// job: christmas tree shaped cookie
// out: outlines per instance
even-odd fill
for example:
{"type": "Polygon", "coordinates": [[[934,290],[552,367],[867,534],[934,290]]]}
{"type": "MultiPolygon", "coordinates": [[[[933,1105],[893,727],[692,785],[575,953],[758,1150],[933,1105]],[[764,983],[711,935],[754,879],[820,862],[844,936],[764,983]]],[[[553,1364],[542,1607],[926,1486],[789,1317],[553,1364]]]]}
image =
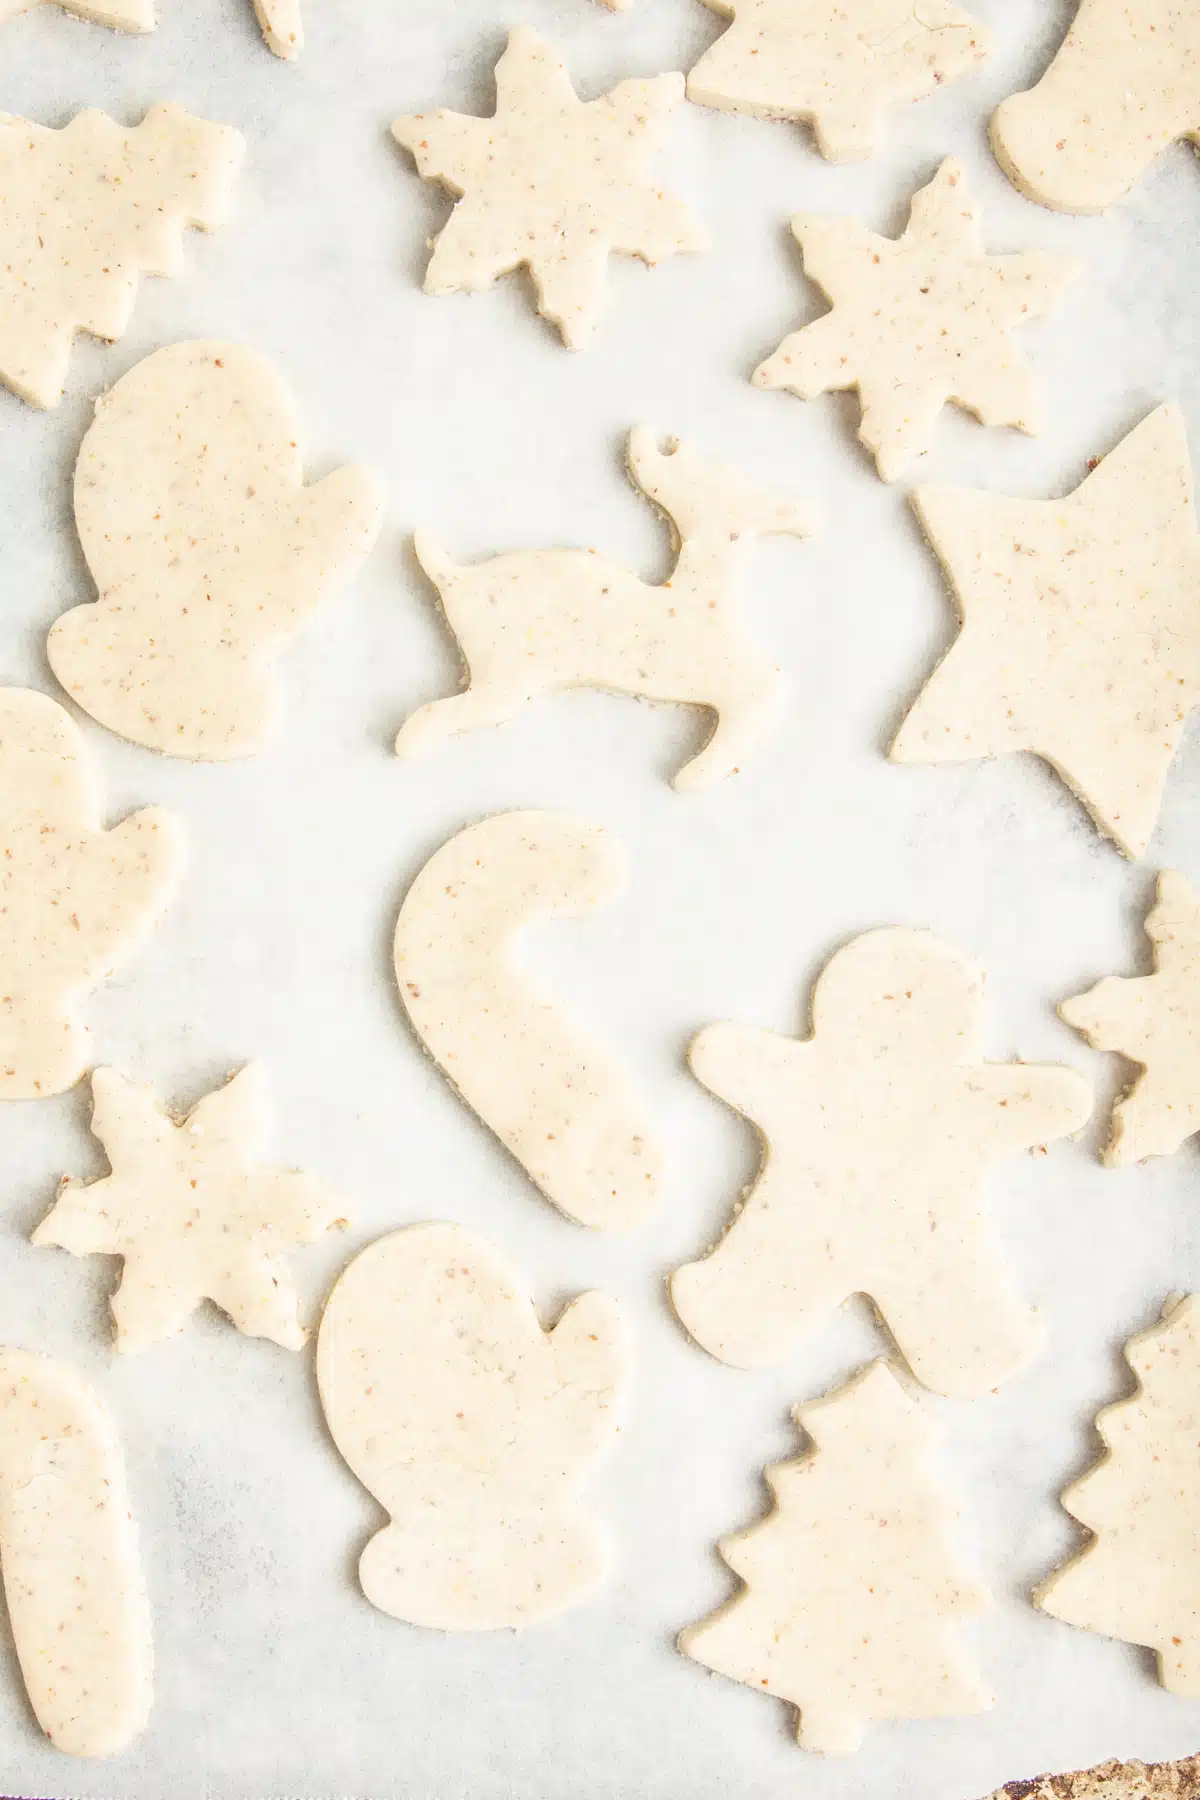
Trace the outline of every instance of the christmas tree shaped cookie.
{"type": "Polygon", "coordinates": [[[967,1396],[984,1393],[1013,1375],[1038,1349],[1041,1332],[1017,1295],[989,1228],[980,1196],[989,1167],[1004,1156],[1070,1133],[1088,1118],[1091,1092],[1070,1068],[981,1060],[982,973],[933,933],[883,928],[853,940],[829,961],[813,990],[811,1038],[801,1041],[731,1024],[709,1026],[691,1044],[690,1066],[705,1086],[757,1125],[765,1146],[760,1174],[719,1245],[708,1257],[677,1270],[671,1283],[675,1308],[691,1336],[720,1360],[748,1368],[776,1363],[851,1294],[869,1295],[918,1379],[937,1392],[967,1396]]]}
{"type": "Polygon", "coordinates": [[[17,1349],[0,1348],[0,1562],[8,1620],[29,1699],[42,1730],[58,1751],[85,1757],[109,1756],[125,1748],[144,1728],[152,1701],[152,1644],[150,1619],[125,1481],[122,1453],[110,1420],[88,1385],[69,1366],[17,1349]]]}
{"type": "Polygon", "coordinates": [[[734,23],[691,70],[686,87],[689,99],[703,105],[764,118],[798,120],[811,124],[820,153],[834,162],[869,157],[875,152],[887,109],[923,98],[972,70],[990,51],[989,37],[977,20],[951,0],[926,0],[918,7],[909,0],[705,0],[706,5],[734,23]]]}
{"type": "Polygon", "coordinates": [[[353,1471],[390,1514],[390,1523],[369,1541],[359,1564],[364,1594],[380,1610],[412,1623],[442,1630],[486,1630],[527,1626],[586,1600],[607,1572],[610,1552],[598,1525],[578,1504],[579,1488],[619,1432],[629,1374],[624,1329],[614,1300],[594,1291],[572,1301],[551,1331],[543,1330],[515,1272],[486,1241],[456,1224],[430,1223],[396,1232],[365,1249],[341,1275],[326,1308],[318,1339],[317,1370],[322,1402],[334,1441],[353,1471]]]}
{"type": "Polygon", "coordinates": [[[707,240],[683,204],[662,191],[646,172],[646,165],[661,139],[665,122],[684,98],[684,80],[679,73],[626,81],[598,100],[581,102],[561,58],[527,26],[517,26],[496,68],[497,111],[491,119],[444,111],[397,119],[392,128],[397,141],[412,153],[422,179],[440,182],[457,200],[449,221],[438,235],[425,279],[425,292],[436,295],[483,291],[502,275],[527,267],[537,293],[539,313],[558,326],[568,347],[581,348],[590,338],[600,311],[608,256],[617,250],[652,265],[675,253],[703,250],[707,240]]]}
{"type": "Polygon", "coordinates": [[[871,1721],[975,1714],[994,1704],[973,1668],[956,1628],[959,1621],[990,1606],[990,1597],[962,1568],[949,1538],[953,1515],[926,1468],[933,1430],[880,1361],[820,1401],[795,1409],[794,1418],[814,1442],[809,1454],[765,1471],[777,1506],[761,1523],[720,1543],[721,1555],[746,1585],[723,1609],[680,1634],[679,1649],[703,1665],[799,1708],[798,1742],[807,1750],[830,1756],[857,1752],[871,1721]]]}
{"type": "Polygon", "coordinates": [[[1169,1300],[1160,1323],[1129,1340],[1124,1354],[1140,1385],[1135,1396],[1101,1410],[1095,1424],[1108,1454],[1062,1495],[1062,1505],[1094,1535],[1085,1549],[1050,1576],[1033,1597],[1041,1610],[1077,1627],[1154,1649],[1163,1686],[1177,1694],[1200,1700],[1200,1542],[1195,1524],[1200,1513],[1200,1456],[1196,1455],[1200,1413],[1200,1298],[1169,1300]]]}
{"type": "Polygon", "coordinates": [[[237,131],[198,119],[170,104],[153,106],[139,126],[125,129],[98,111],[82,111],[58,131],[0,113],[0,380],[33,406],[51,407],[61,398],[74,336],[82,330],[109,341],[120,338],[128,327],[142,273],[173,277],[183,270],[183,231],[189,226],[211,231],[222,225],[245,144],[237,131]]]}
{"type": "Polygon", "coordinates": [[[183,863],[183,838],[172,816],[157,807],[140,810],[109,831],[101,828],[99,801],[84,758],[82,735],[67,713],[50,699],[29,689],[0,689],[0,1099],[43,1098],[69,1089],[83,1074],[89,1055],[88,1035],[74,1012],[78,1000],[123,961],[156,923],[173,894],[183,863]]]}
{"type": "Polygon", "coordinates": [[[1039,502],[950,487],[920,487],[913,496],[919,519],[947,574],[962,621],[961,634],[919,695],[889,753],[899,762],[945,762],[1029,749],[1050,764],[1086,806],[1099,828],[1132,858],[1144,853],[1155,825],[1168,770],[1190,709],[1200,700],[1200,546],[1194,510],[1192,473],[1183,419],[1177,407],[1164,404],[1139,425],[1064,499],[1039,502]]]}
{"type": "Polygon", "coordinates": [[[1052,65],[1034,89],[1005,99],[992,118],[992,142],[998,161],[1020,191],[1049,208],[1072,213],[1098,213],[1128,192],[1169,144],[1184,138],[1200,145],[1200,9],[1190,0],[1080,0],[1075,19],[1052,65]]]}
{"type": "Polygon", "coordinates": [[[135,1352],[179,1330],[205,1298],[214,1302],[240,1331],[298,1350],[308,1338],[297,1317],[297,1296],[282,1256],[290,1247],[313,1243],[330,1227],[345,1224],[343,1205],[314,1177],[269,1166],[258,1161],[268,1117],[263,1072],[250,1064],[179,1120],[162,1111],[151,1092],[107,1068],[93,1072],[93,1130],[109,1158],[112,1174],[95,1182],[63,1181],[53,1208],[32,1235],[35,1245],[60,1247],[77,1256],[108,1254],[124,1258],[122,1279],[112,1301],[119,1351],[135,1352]]]}
{"type": "Polygon", "coordinates": [[[526,1170],[543,1193],[568,1216],[597,1229],[626,1229],[642,1222],[657,1204],[662,1158],[639,1100],[621,1067],[546,1000],[515,964],[513,949],[521,929],[542,919],[581,914],[616,896],[627,879],[624,851],[605,829],[562,814],[527,810],[489,818],[458,833],[426,863],[403,901],[395,933],[394,961],[400,997],[417,1036],[463,1098],[526,1170]]]}
{"type": "Polygon", "coordinates": [[[817,528],[812,509],[782,493],[758,487],[732,468],[703,460],[691,445],[674,441],[665,452],[642,426],[630,433],[626,462],[633,481],[671,524],[678,549],[675,565],[665,582],[651,584],[593,550],[536,550],[505,553],[473,567],[457,564],[426,532],[416,535],[416,552],[438,593],[470,674],[466,691],[419,708],[402,726],[395,748],[403,756],[418,755],[448,735],[509,719],[539,694],[583,686],[706,707],[717,719],[709,742],[673,777],[676,789],[693,790],[713,784],[737,770],[779,714],[785,686],[783,674],[758,651],[741,625],[738,573],[741,541],[758,534],[810,535],[817,528]]]}
{"type": "Polygon", "coordinates": [[[121,737],[167,754],[202,760],[231,760],[257,752],[275,724],[277,699],[271,656],[354,571],[376,540],[382,509],[381,484],[372,470],[349,465],[305,487],[294,405],[283,383],[267,360],[236,345],[189,341],[158,351],[138,364],[101,400],[76,462],[74,499],[77,530],[100,597],[59,617],[48,634],[47,655],[54,672],[77,704],[121,737]]]}
{"type": "Polygon", "coordinates": [[[1127,1165],[1153,1155],[1170,1155],[1200,1127],[1200,904],[1184,875],[1166,870],[1158,878],[1157,903],[1146,919],[1145,931],[1155,947],[1153,975],[1133,978],[1110,977],[1060,1006],[1060,1015],[1097,1049],[1119,1053],[1142,1066],[1141,1075],[1113,1107],[1111,1138],[1103,1159],[1111,1166],[1127,1165]]]}
{"type": "Polygon", "coordinates": [[[1010,328],[1049,311],[1082,266],[1073,260],[1037,250],[989,257],[982,248],[978,212],[966,193],[964,168],[953,159],[944,162],[932,182],[914,196],[909,224],[898,241],[878,236],[851,218],[805,214],[791,220],[808,276],[822,288],[834,310],[788,337],[753,374],[756,386],[787,390],[806,400],[832,390],[856,388],[863,408],[859,438],[875,456],[880,477],[889,482],[905,472],[917,455],[931,448],[941,408],[950,401],[972,412],[987,426],[1009,425],[1033,434],[1040,428],[1041,407],[1032,375],[1009,341],[1010,328]]]}

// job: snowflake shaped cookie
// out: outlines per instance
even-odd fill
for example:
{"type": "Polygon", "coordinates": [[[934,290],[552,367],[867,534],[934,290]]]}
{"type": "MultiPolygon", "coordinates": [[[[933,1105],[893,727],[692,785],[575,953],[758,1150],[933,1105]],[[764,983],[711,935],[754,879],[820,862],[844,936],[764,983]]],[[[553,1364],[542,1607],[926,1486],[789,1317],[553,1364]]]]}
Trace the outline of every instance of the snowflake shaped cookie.
{"type": "Polygon", "coordinates": [[[786,338],[777,351],[754,372],[756,386],[785,389],[806,400],[836,389],[857,388],[863,408],[859,438],[874,455],[881,478],[891,481],[905,472],[914,457],[930,448],[941,408],[950,401],[974,413],[985,426],[1011,426],[1032,434],[1040,428],[1041,409],[1033,376],[1009,344],[1009,328],[1048,312],[1083,266],[1075,260],[1036,250],[989,257],[981,247],[978,211],[967,196],[963,166],[951,158],[913,199],[909,224],[898,241],[876,235],[853,218],[802,214],[790,222],[809,276],[828,297],[834,310],[786,338]]]}
{"type": "Polygon", "coordinates": [[[124,1257],[123,1277],[112,1301],[119,1351],[137,1351],[179,1330],[204,1299],[213,1300],[243,1334],[268,1338],[290,1350],[302,1347],[308,1336],[297,1320],[297,1295],[286,1275],[281,1253],[287,1247],[315,1242],[328,1228],[345,1223],[341,1203],[314,1177],[265,1165],[256,1160],[267,1121],[265,1078],[258,1066],[248,1065],[177,1121],[158,1105],[150,1089],[136,1085],[110,1068],[93,1072],[93,1134],[103,1143],[113,1173],[92,1183],[64,1180],[53,1208],[33,1234],[35,1245],[60,1247],[75,1255],[112,1254],[124,1257]]]}
{"type": "Polygon", "coordinates": [[[935,485],[917,490],[913,500],[924,531],[944,566],[963,622],[961,633],[918,697],[891,749],[891,758],[903,762],[951,762],[1028,749],[1049,762],[1085,805],[1099,828],[1132,858],[1145,852],[1157,818],[1163,787],[1189,711],[1200,699],[1200,558],[1187,439],[1179,408],[1166,404],[1145,419],[1066,498],[1040,501],[935,485]]]}
{"type": "Polygon", "coordinates": [[[502,275],[527,266],[537,292],[539,312],[560,327],[564,343],[575,349],[587,343],[599,314],[608,257],[613,250],[636,256],[651,265],[674,253],[704,249],[705,237],[683,203],[664,193],[645,173],[645,164],[659,143],[665,121],[684,98],[684,79],[679,73],[626,81],[598,100],[583,103],[575,93],[563,60],[528,27],[518,26],[496,68],[497,110],[491,119],[444,111],[396,119],[391,130],[399,143],[412,152],[421,178],[439,182],[458,199],[450,219],[437,237],[425,279],[426,292],[436,295],[483,291],[502,275]]]}
{"type": "Polygon", "coordinates": [[[687,82],[688,98],[703,105],[759,117],[803,121],[811,124],[819,151],[832,162],[868,158],[875,152],[885,110],[894,105],[916,101],[970,71],[991,50],[987,32],[970,14],[947,0],[924,0],[919,8],[909,0],[704,0],[714,10],[734,23],[692,69],[687,82]]]}

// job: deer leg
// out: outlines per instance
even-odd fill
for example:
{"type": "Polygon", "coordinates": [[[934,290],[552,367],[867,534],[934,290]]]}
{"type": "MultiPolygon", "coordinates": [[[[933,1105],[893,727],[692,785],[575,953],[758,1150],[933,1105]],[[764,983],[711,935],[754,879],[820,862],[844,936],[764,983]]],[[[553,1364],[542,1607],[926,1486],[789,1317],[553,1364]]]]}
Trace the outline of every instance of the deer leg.
{"type": "Polygon", "coordinates": [[[703,749],[676,773],[672,783],[678,792],[696,791],[714,785],[739,769],[779,714],[783,703],[784,683],[779,670],[765,667],[742,684],[735,697],[712,703],[716,716],[715,728],[703,749]]]}
{"type": "Polygon", "coordinates": [[[517,714],[533,697],[531,691],[476,682],[459,694],[434,701],[417,709],[402,725],[395,742],[396,755],[406,759],[422,756],[448,738],[476,729],[506,722],[517,714]]]}

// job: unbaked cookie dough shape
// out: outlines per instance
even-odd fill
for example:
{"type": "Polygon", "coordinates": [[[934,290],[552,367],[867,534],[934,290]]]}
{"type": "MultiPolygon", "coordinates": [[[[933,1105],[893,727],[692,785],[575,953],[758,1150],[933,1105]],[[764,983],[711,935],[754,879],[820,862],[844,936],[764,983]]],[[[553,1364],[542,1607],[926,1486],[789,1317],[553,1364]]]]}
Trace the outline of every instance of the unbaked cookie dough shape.
{"type": "Polygon", "coordinates": [[[314,1243],[328,1229],[346,1224],[344,1205],[315,1177],[266,1165],[259,1160],[269,1121],[265,1074],[259,1065],[248,1065],[179,1118],[164,1112],[149,1088],[136,1085],[111,1068],[94,1070],[92,1131],[104,1147],[112,1173],[91,1183],[64,1179],[51,1210],[32,1235],[34,1245],[60,1247],[77,1256],[103,1254],[123,1257],[123,1274],[111,1301],[119,1351],[136,1352],[180,1330],[205,1298],[214,1302],[242,1334],[267,1338],[287,1349],[300,1349],[308,1338],[297,1317],[298,1300],[283,1257],[287,1248],[314,1243]]]}
{"type": "Polygon", "coordinates": [[[801,1041],[726,1023],[702,1030],[689,1049],[692,1071],[705,1086],[755,1125],[763,1141],[762,1168],[724,1236],[709,1255],[676,1271],[670,1287],[677,1314],[695,1341],[721,1360],[748,1369],[777,1363],[856,1292],[868,1295],[918,1380],[939,1393],[968,1397],[988,1392],[1016,1373],[1039,1350],[1042,1330],[1015,1290],[983,1209],[981,1190],[994,1161],[1077,1130],[1090,1114],[1091,1089],[1068,1067],[982,1061],[983,972],[929,931],[885,927],[854,939],[830,959],[813,989],[811,1038],[801,1041]]]}
{"type": "MultiPolygon", "coordinates": [[[[57,4],[74,16],[122,31],[144,33],[155,29],[157,22],[154,0],[0,0],[0,22],[46,3],[57,4]]],[[[293,60],[304,46],[299,0],[254,0],[254,10],[267,45],[275,55],[286,60],[293,60]]]]}
{"type": "Polygon", "coordinates": [[[80,112],[62,129],[51,129],[0,113],[0,381],[33,406],[52,407],[61,399],[74,336],[83,330],[109,342],[121,338],[129,325],[141,275],[176,276],[184,270],[183,235],[186,226],[213,232],[225,222],[231,190],[245,149],[239,132],[191,116],[175,104],[153,105],[140,125],[127,129],[95,109],[80,112]]]}
{"type": "Polygon", "coordinates": [[[554,812],[520,811],[490,817],[460,832],[429,859],[405,896],[395,932],[394,957],[400,996],[415,1034],[463,1099],[504,1144],[551,1203],[580,1223],[600,1229],[628,1229],[642,1222],[657,1205],[663,1157],[626,1074],[602,1048],[588,1041],[518,968],[514,945],[524,926],[556,917],[578,916],[616,897],[626,883],[625,851],[606,830],[587,821],[554,812]]]}
{"type": "Polygon", "coordinates": [[[266,44],[273,54],[284,60],[295,60],[303,48],[304,41],[300,0],[254,0],[254,10],[266,44]]]}
{"type": "Polygon", "coordinates": [[[1177,405],[1163,405],[1145,419],[1064,499],[1041,501],[941,486],[918,487],[912,499],[923,530],[943,565],[962,624],[960,634],[919,695],[889,752],[894,762],[949,763],[1028,749],[1050,764],[1081,801],[1101,831],[1134,859],[1146,850],[1158,815],[1166,776],[1190,710],[1200,699],[1200,548],[1193,503],[1193,481],[1184,422],[1177,405]]]}
{"type": "Polygon", "coordinates": [[[790,225],[801,248],[806,274],[825,294],[834,310],[789,336],[754,372],[754,384],[765,389],[785,389],[805,400],[833,390],[857,389],[863,411],[858,438],[873,453],[881,479],[893,481],[932,446],[941,409],[951,402],[973,413],[986,426],[1011,426],[1031,434],[1041,429],[1042,408],[1033,375],[1010,343],[1010,328],[1048,313],[1083,266],[1076,260],[1037,250],[992,256],[983,251],[978,210],[968,196],[964,166],[948,158],[930,183],[914,195],[909,223],[899,240],[878,236],[853,218],[814,214],[795,216],[790,225]]]}
{"type": "Polygon", "coordinates": [[[584,686],[705,708],[717,716],[709,741],[674,777],[675,788],[693,792],[735,773],[780,713],[786,686],[783,675],[750,641],[740,620],[739,542],[756,534],[811,535],[817,528],[813,509],[779,492],[759,487],[728,466],[707,462],[689,444],[671,440],[665,452],[644,426],[630,432],[626,463],[632,480],[670,524],[677,547],[676,563],[665,583],[651,584],[592,550],[537,550],[506,553],[476,565],[458,565],[427,532],[416,534],[416,554],[438,593],[468,670],[467,690],[418,709],[401,728],[395,747],[401,756],[420,755],[449,735],[508,720],[538,695],[584,686]]]}
{"type": "Polygon", "coordinates": [[[1162,1686],[1179,1695],[1200,1700],[1200,1543],[1195,1526],[1200,1509],[1200,1458],[1196,1455],[1200,1409],[1200,1296],[1168,1299],[1161,1322],[1129,1340],[1124,1353],[1139,1385],[1133,1397],[1102,1409],[1095,1427],[1107,1451],[1098,1464],[1061,1494],[1063,1507],[1094,1535],[1085,1548],[1053,1573],[1034,1594],[1035,1604],[1051,1616],[1082,1629],[1154,1649],[1162,1686]]]}
{"type": "Polygon", "coordinates": [[[168,347],[144,359],[101,398],[75,464],[74,503],[79,537],[100,597],[61,616],[48,633],[47,656],[56,675],[76,703],[115,733],[133,742],[178,757],[218,762],[253,755],[276,725],[277,689],[271,667],[272,654],[353,574],[376,540],[382,513],[382,485],[374,471],[356,465],[340,468],[315,485],[304,485],[295,408],[287,388],[267,359],[238,345],[193,340],[168,347]]]}
{"type": "Polygon", "coordinates": [[[653,265],[672,254],[705,250],[707,237],[682,202],[664,192],[646,173],[646,164],[662,140],[666,121],[684,99],[684,77],[677,73],[624,81],[597,101],[580,101],[561,57],[527,25],[515,27],[496,67],[497,110],[491,119],[441,111],[396,119],[392,128],[396,140],[413,154],[421,178],[441,183],[457,200],[450,219],[436,237],[424,284],[430,295],[478,292],[520,267],[529,269],[541,315],[558,326],[568,348],[581,348],[590,338],[600,313],[609,254],[618,251],[653,265]]]}
{"type": "Polygon", "coordinates": [[[680,1635],[679,1648],[698,1663],[797,1707],[800,1747],[829,1757],[856,1753],[871,1721],[957,1716],[990,1710],[995,1698],[982,1684],[958,1635],[958,1621],[988,1609],[992,1598],[963,1568],[951,1540],[955,1515],[926,1466],[935,1436],[930,1420],[906,1396],[884,1362],[876,1362],[831,1394],[793,1410],[793,1417],[814,1444],[804,1456],[766,1469],[776,1508],[760,1523],[719,1543],[721,1555],[746,1586],[724,1607],[680,1635]]]}
{"type": "Polygon", "coordinates": [[[1164,870],[1158,877],[1157,902],[1145,921],[1145,931],[1154,946],[1154,974],[1132,978],[1107,977],[1088,991],[1062,1003],[1059,1014],[1098,1050],[1117,1052],[1141,1066],[1142,1073],[1113,1106],[1111,1137],[1102,1159],[1110,1166],[1124,1166],[1151,1156],[1170,1155],[1200,1128],[1200,902],[1183,874],[1164,870]]]}
{"type": "Polygon", "coordinates": [[[390,1523],[370,1540],[358,1564],[363,1591],[372,1605],[409,1623],[446,1631],[520,1629],[587,1600],[609,1571],[607,1535],[578,1504],[579,1489],[619,1433],[629,1376],[626,1335],[617,1303],[602,1292],[585,1293],[569,1304],[552,1330],[543,1330],[519,1276],[487,1241],[457,1224],[431,1223],[405,1228],[372,1244],[352,1261],[334,1287],[318,1333],[317,1372],[322,1403],[334,1442],[354,1473],[390,1514],[390,1523]]]}
{"type": "Polygon", "coordinates": [[[992,117],[991,136],[996,157],[1014,185],[1028,197],[1055,211],[1096,214],[1121,198],[1142,178],[1158,155],[1174,141],[1188,139],[1200,146],[1200,10],[1189,0],[1081,0],[1075,18],[1049,70],[1032,90],[1006,98],[992,117]]]}
{"type": "Polygon", "coordinates": [[[90,1057],[88,1034],[74,1012],[78,1001],[129,957],[158,921],[175,892],[185,859],[182,832],[172,815],[155,806],[138,811],[110,830],[102,829],[99,796],[86,759],[82,734],[65,710],[40,692],[0,687],[0,1099],[40,1099],[65,1091],[81,1078],[90,1057]]]}
{"type": "Polygon", "coordinates": [[[104,1757],[122,1750],[142,1731],[151,1708],[153,1653],[150,1617],[126,1487],[123,1458],[113,1426],[93,1391],[73,1369],[43,1356],[8,1347],[0,1349],[0,1562],[7,1613],[27,1693],[40,1726],[56,1749],[77,1756],[104,1757]]]}
{"type": "Polygon", "coordinates": [[[926,0],[918,7],[909,0],[703,0],[712,10],[734,22],[692,69],[687,80],[688,99],[706,106],[768,119],[799,120],[811,125],[820,153],[833,162],[866,158],[875,154],[887,109],[924,98],[974,69],[990,52],[990,36],[974,17],[948,0],[926,0]]]}

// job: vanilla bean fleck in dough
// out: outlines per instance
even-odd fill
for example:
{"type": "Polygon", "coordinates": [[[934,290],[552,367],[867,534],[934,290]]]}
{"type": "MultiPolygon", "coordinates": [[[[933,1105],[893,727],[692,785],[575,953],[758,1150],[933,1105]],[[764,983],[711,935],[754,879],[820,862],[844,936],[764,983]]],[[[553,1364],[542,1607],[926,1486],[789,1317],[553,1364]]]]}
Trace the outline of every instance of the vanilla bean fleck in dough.
{"type": "Polygon", "coordinates": [[[378,474],[359,465],[342,467],[314,485],[304,485],[295,406],[283,382],[267,359],[238,345],[198,341],[173,345],[142,360],[100,400],[76,462],[74,493],[76,526],[99,596],[56,619],[46,642],[50,666],[77,704],[119,736],[169,755],[208,761],[233,760],[259,751],[276,724],[278,695],[272,656],[356,570],[378,536],[384,499],[378,474]]]}
{"type": "Polygon", "coordinates": [[[99,797],[86,759],[82,734],[63,707],[32,689],[0,688],[0,1099],[42,1098],[63,1092],[81,1078],[90,1057],[89,1036],[74,1011],[79,1000],[127,958],[158,921],[175,892],[185,859],[182,833],[173,816],[158,807],[142,809],[108,831],[101,827],[99,797]]]}
{"type": "Polygon", "coordinates": [[[0,1565],[8,1620],[29,1699],[41,1727],[57,1750],[77,1756],[104,1757],[124,1749],[143,1729],[151,1708],[153,1653],[150,1616],[127,1494],[121,1448],[106,1413],[85,1381],[67,1365],[17,1349],[0,1348],[0,1565]]]}
{"type": "Polygon", "coordinates": [[[491,817],[458,833],[426,863],[403,901],[394,940],[395,969],[402,1002],[417,1036],[460,1095],[517,1159],[543,1193],[568,1216],[597,1229],[626,1229],[641,1223],[657,1205],[662,1156],[625,1072],[598,1046],[588,1041],[516,966],[512,950],[522,928],[541,919],[582,914],[616,896],[626,882],[623,848],[602,827],[558,813],[529,811],[491,817]]]}
{"type": "Polygon", "coordinates": [[[684,99],[684,77],[676,73],[623,82],[599,100],[580,101],[562,59],[529,26],[518,25],[496,67],[497,108],[491,119],[442,111],[396,119],[392,128],[395,139],[412,153],[422,179],[440,182],[457,200],[450,218],[435,240],[424,287],[432,295],[481,292],[502,275],[527,267],[537,294],[539,312],[558,327],[567,346],[579,349],[589,340],[600,312],[609,253],[622,252],[652,265],[671,255],[706,249],[707,238],[684,204],[662,191],[644,170],[659,145],[666,121],[684,99]]]}
{"type": "Polygon", "coordinates": [[[1191,0],[1081,0],[1072,25],[1050,68],[1033,89],[1007,98],[992,116],[991,137],[996,157],[1014,185],[1028,197],[1054,210],[1083,214],[1097,213],[1121,198],[1142,178],[1156,158],[1173,142],[1187,138],[1200,147],[1200,8],[1191,0]]]}
{"type": "Polygon", "coordinates": [[[968,197],[964,166],[948,158],[930,183],[914,195],[909,223],[898,241],[879,236],[852,218],[809,213],[792,218],[791,228],[802,250],[806,275],[823,290],[833,310],[788,337],[754,373],[755,386],[787,390],[806,400],[832,390],[856,388],[862,405],[859,440],[874,454],[880,476],[889,482],[906,473],[915,457],[931,448],[942,406],[951,402],[971,412],[986,426],[1011,426],[1032,434],[1041,429],[1041,405],[1035,380],[1009,339],[1010,328],[1048,313],[1083,267],[1077,260],[1037,250],[990,256],[982,248],[978,209],[968,197]]]}
{"type": "Polygon", "coordinates": [[[0,113],[0,380],[32,406],[52,407],[61,399],[74,336],[83,330],[110,342],[121,337],[129,325],[141,275],[177,276],[184,270],[183,233],[188,225],[211,232],[225,223],[231,190],[245,149],[239,132],[191,116],[175,104],[151,106],[140,126],[125,128],[95,109],[80,112],[62,129],[51,129],[0,113]]]}
{"type": "Polygon", "coordinates": [[[800,120],[811,124],[820,153],[833,162],[869,157],[875,153],[887,108],[923,98],[972,70],[990,51],[990,37],[975,18],[946,0],[822,0],[705,0],[712,10],[734,22],[692,69],[687,81],[688,99],[706,106],[771,119],[800,120]]]}
{"type": "Polygon", "coordinates": [[[1072,494],[1046,502],[936,485],[916,489],[912,500],[926,536],[943,564],[962,623],[959,635],[908,712],[889,754],[898,763],[952,762],[1025,750],[1045,759],[1085,805],[1099,829],[1133,859],[1145,852],[1157,819],[1166,778],[1190,710],[1200,699],[1200,556],[1187,437],[1179,407],[1164,404],[1127,435],[1072,494]]]}
{"type": "Polygon", "coordinates": [[[363,1250],[340,1276],[327,1305],[318,1337],[317,1372],[322,1403],[335,1444],[356,1475],[389,1512],[391,1522],[367,1544],[359,1563],[363,1591],[374,1606],[409,1623],[446,1631],[520,1629],[585,1601],[606,1576],[612,1556],[605,1535],[578,1503],[579,1488],[619,1433],[629,1379],[629,1351],[617,1302],[597,1291],[572,1300],[551,1330],[543,1330],[518,1276],[486,1240],[454,1223],[426,1223],[392,1233],[363,1250]]]}
{"type": "Polygon", "coordinates": [[[982,1188],[994,1161],[1077,1130],[1090,1114],[1091,1089],[1071,1068],[982,1060],[982,972],[931,932],[888,927],[855,938],[830,959],[813,989],[811,1038],[800,1041],[732,1023],[709,1026],[691,1044],[690,1067],[707,1088],[754,1123],[765,1145],[760,1172],[722,1239],[707,1257],[676,1270],[670,1286],[675,1309],[691,1336],[718,1359],[748,1369],[778,1363],[852,1294],[868,1295],[918,1380],[939,1393],[974,1397],[1000,1385],[1034,1357],[1042,1340],[1040,1324],[1018,1296],[984,1211],[982,1188]]]}

